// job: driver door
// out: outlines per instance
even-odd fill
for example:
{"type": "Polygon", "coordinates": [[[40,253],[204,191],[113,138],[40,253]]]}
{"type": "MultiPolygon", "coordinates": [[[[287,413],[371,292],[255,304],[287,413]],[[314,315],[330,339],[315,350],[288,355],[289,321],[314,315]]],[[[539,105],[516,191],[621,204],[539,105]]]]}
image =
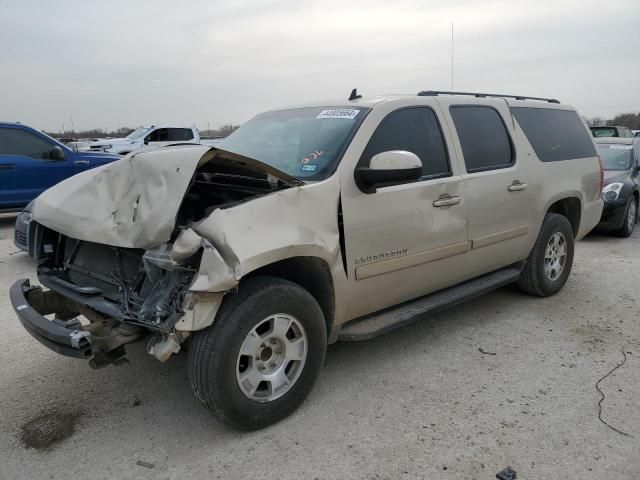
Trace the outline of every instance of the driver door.
{"type": "Polygon", "coordinates": [[[352,319],[421,296],[457,283],[464,279],[464,262],[468,250],[466,205],[464,199],[464,186],[448,131],[442,130],[437,105],[396,109],[384,115],[370,139],[357,166],[368,166],[372,156],[389,150],[402,150],[415,153],[423,164],[423,176],[419,181],[379,188],[375,193],[363,193],[347,175],[343,182],[342,201],[347,271],[351,301],[347,314],[352,319]]]}

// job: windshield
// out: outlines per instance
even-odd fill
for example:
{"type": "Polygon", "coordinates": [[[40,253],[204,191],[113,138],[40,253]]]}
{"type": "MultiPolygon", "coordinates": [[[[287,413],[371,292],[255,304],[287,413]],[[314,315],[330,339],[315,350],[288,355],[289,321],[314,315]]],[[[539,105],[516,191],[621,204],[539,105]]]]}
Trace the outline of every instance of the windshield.
{"type": "Polygon", "coordinates": [[[631,168],[632,154],[633,145],[611,144],[599,144],[597,147],[604,166],[604,169],[608,171],[624,171],[631,168]]]}
{"type": "Polygon", "coordinates": [[[619,136],[617,130],[618,129],[607,127],[591,127],[591,130],[594,137],[617,137],[619,136]]]}
{"type": "Polygon", "coordinates": [[[250,120],[219,144],[219,148],[255,159],[300,179],[320,180],[330,176],[340,160],[349,140],[369,110],[361,108],[335,108],[319,107],[294,109],[263,113],[250,120]]]}
{"type": "Polygon", "coordinates": [[[125,137],[125,139],[130,140],[135,140],[141,137],[148,132],[151,128],[147,127],[140,127],[125,137]]]}

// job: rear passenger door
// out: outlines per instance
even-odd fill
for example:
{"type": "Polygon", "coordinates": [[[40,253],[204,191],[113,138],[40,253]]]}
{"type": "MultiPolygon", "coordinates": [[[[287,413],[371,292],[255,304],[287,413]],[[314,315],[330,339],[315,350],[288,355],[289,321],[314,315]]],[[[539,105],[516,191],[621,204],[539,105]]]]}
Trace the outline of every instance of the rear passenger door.
{"type": "Polygon", "coordinates": [[[468,234],[471,245],[468,267],[476,275],[503,267],[526,258],[529,247],[529,237],[533,212],[531,197],[535,181],[535,170],[526,158],[517,158],[514,140],[514,125],[507,102],[488,100],[486,104],[465,104],[463,99],[452,98],[440,101],[457,138],[456,147],[466,169],[463,175],[468,218],[468,234]]]}

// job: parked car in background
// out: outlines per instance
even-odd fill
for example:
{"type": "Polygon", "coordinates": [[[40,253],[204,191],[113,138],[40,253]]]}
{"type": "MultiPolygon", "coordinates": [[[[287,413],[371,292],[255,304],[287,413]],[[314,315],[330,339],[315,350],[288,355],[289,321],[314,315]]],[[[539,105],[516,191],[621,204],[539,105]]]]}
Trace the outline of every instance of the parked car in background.
{"type": "Polygon", "coordinates": [[[640,130],[632,130],[633,133],[635,137],[640,137],[640,130]]]}
{"type": "Polygon", "coordinates": [[[600,229],[607,230],[621,237],[629,237],[633,232],[637,222],[640,194],[639,190],[640,168],[640,139],[634,138],[597,138],[595,142],[604,166],[605,174],[604,186],[602,192],[602,197],[604,201],[604,207],[602,217],[598,226],[600,229]]]}
{"type": "Polygon", "coordinates": [[[38,261],[38,280],[48,291],[22,278],[11,287],[10,298],[19,319],[31,335],[60,354],[88,360],[94,369],[123,360],[127,343],[146,341],[148,352],[162,362],[188,348],[188,376],[197,399],[223,421],[243,429],[258,429],[288,416],[305,400],[319,375],[328,343],[369,339],[424,316],[514,282],[526,293],[543,297],[556,294],[570,277],[575,244],[597,224],[602,214],[602,172],[593,139],[575,110],[552,99],[424,91],[419,94],[362,98],[354,91],[348,100],[266,112],[249,121],[214,148],[189,144],[143,151],[48,190],[35,201],[33,211],[34,244],[29,249],[38,261]],[[55,323],[44,316],[56,313],[55,323]]]}
{"type": "Polygon", "coordinates": [[[116,155],[104,153],[77,152],[49,136],[31,127],[17,123],[0,123],[0,211],[20,211],[32,200],[45,190],[61,181],[78,173],[113,161],[120,158],[116,155]]]}
{"type": "Polygon", "coordinates": [[[220,142],[213,140],[201,140],[197,128],[193,127],[160,125],[159,126],[141,127],[137,129],[126,137],[119,139],[102,140],[90,144],[91,151],[102,151],[124,155],[146,147],[153,147],[162,146],[180,143],[201,144],[213,145],[220,142]]]}
{"type": "Polygon", "coordinates": [[[591,132],[594,137],[615,137],[630,138],[634,137],[633,132],[628,127],[620,126],[599,126],[595,127],[589,127],[591,132]]]}
{"type": "Polygon", "coordinates": [[[91,151],[91,150],[90,146],[92,142],[84,141],[72,141],[65,144],[69,147],[69,148],[77,152],[84,152],[91,151]]]}

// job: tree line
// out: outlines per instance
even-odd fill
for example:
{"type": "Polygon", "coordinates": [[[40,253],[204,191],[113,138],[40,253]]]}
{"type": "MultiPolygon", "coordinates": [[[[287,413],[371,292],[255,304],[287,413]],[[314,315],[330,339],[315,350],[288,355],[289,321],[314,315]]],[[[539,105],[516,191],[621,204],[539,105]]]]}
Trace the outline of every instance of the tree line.
{"type": "MultiPolygon", "coordinates": [[[[86,130],[66,130],[62,132],[44,132],[48,135],[54,138],[71,138],[75,139],[96,138],[105,138],[109,137],[114,138],[118,138],[125,137],[134,131],[134,128],[126,127],[122,127],[112,130],[97,128],[86,130]]],[[[216,129],[199,130],[201,137],[225,137],[229,135],[240,126],[228,123],[221,126],[216,129]]]]}
{"type": "Polygon", "coordinates": [[[592,118],[588,118],[587,122],[589,126],[625,126],[633,130],[640,130],[640,112],[638,113],[622,113],[617,115],[611,119],[606,119],[597,116],[592,118]]]}

